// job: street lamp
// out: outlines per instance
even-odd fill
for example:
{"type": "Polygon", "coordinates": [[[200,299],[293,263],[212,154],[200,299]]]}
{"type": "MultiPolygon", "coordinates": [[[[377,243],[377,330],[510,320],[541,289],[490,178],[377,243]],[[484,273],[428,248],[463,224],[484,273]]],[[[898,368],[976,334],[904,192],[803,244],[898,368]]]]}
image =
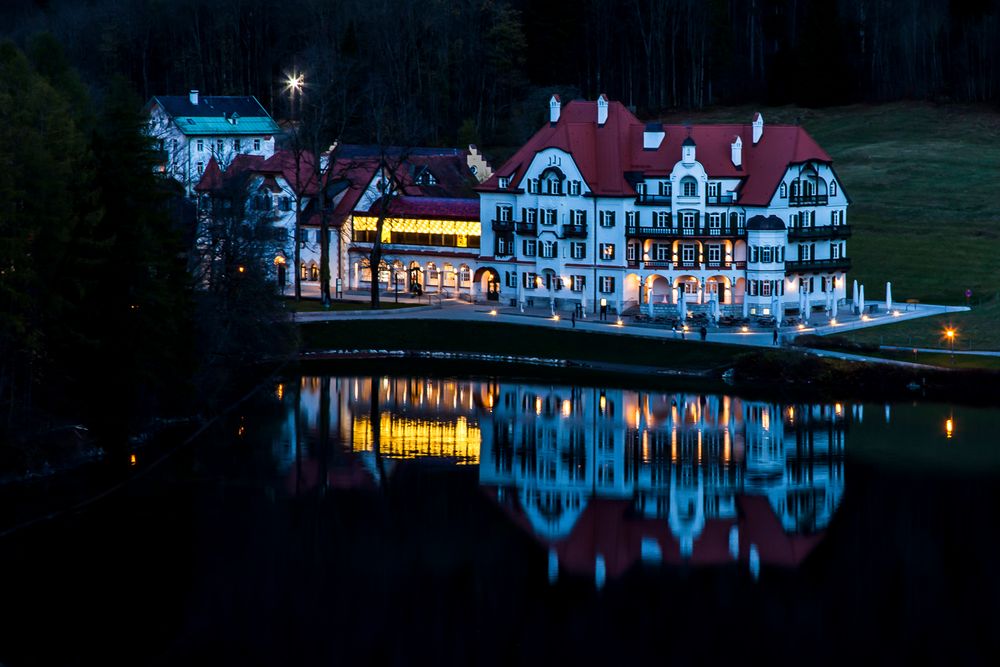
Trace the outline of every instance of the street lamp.
{"type": "Polygon", "coordinates": [[[300,93],[300,108],[301,106],[301,94],[304,87],[304,75],[300,73],[293,73],[286,75],[285,84],[285,90],[290,93],[291,114],[294,118],[294,101],[296,93],[300,93]]]}
{"type": "Polygon", "coordinates": [[[948,327],[945,331],[945,335],[948,340],[950,344],[951,356],[954,357],[954,341],[957,334],[956,329],[948,327]]]}

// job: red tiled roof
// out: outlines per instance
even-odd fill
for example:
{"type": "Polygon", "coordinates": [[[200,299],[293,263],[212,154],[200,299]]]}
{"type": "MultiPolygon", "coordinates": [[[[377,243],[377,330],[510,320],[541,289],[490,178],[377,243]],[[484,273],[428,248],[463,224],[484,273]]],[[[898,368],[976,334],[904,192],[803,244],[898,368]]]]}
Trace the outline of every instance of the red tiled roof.
{"type": "Polygon", "coordinates": [[[563,106],[559,122],[545,125],[477,190],[498,191],[498,177],[511,177],[512,185],[519,184],[536,153],[547,148],[557,148],[571,154],[589,188],[598,196],[635,196],[635,191],[625,178],[626,172],[641,172],[651,176],[668,175],[681,157],[682,142],[690,136],[696,144],[696,158],[712,178],[740,178],[744,181],[739,193],[738,204],[762,206],[769,203],[788,165],[810,161],[831,162],[831,157],[799,126],[767,125],[759,142],[754,146],[752,124],[693,125],[689,128],[681,125],[663,125],[666,136],[657,150],[643,150],[644,125],[619,102],[609,102],[607,123],[597,126],[597,102],[573,101],[563,106]],[[737,135],[742,138],[742,168],[736,168],[731,162],[731,144],[737,135]]]}
{"type": "MultiPolygon", "coordinates": [[[[520,505],[502,505],[516,524],[557,552],[562,567],[576,574],[593,574],[596,556],[604,556],[607,577],[612,578],[619,576],[641,560],[642,540],[651,538],[660,546],[662,562],[675,565],[685,562],[680,552],[680,544],[672,533],[666,519],[646,518],[632,514],[630,501],[601,498],[591,498],[566,537],[549,543],[537,535],[520,505]]],[[[738,561],[746,562],[751,544],[757,547],[761,563],[785,567],[797,567],[822,539],[824,532],[800,535],[786,533],[765,496],[740,495],[736,498],[740,511],[737,519],[708,519],[693,545],[693,550],[687,562],[696,565],[723,565],[734,561],[729,551],[729,532],[733,526],[738,526],[739,542],[738,561]]],[[[491,500],[496,498],[495,490],[483,488],[491,500]]]]}
{"type": "Polygon", "coordinates": [[[475,221],[479,220],[479,200],[472,198],[417,197],[409,196],[400,196],[392,199],[389,203],[387,214],[394,216],[403,217],[475,221]]]}

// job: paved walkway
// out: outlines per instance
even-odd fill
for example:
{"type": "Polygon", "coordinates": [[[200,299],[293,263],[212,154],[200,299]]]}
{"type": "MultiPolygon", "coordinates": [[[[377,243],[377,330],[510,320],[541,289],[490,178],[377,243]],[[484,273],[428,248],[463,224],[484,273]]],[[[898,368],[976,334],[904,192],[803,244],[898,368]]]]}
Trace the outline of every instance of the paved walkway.
{"type": "Polygon", "coordinates": [[[933,353],[943,354],[966,355],[979,356],[1000,357],[1000,351],[980,350],[958,350],[952,351],[946,348],[918,348],[898,346],[881,345],[879,349],[888,350],[895,350],[899,351],[933,353]]]}
{"type": "MultiPolygon", "coordinates": [[[[490,304],[473,304],[457,299],[442,299],[435,305],[427,306],[427,298],[400,297],[399,302],[419,304],[424,307],[372,312],[368,310],[297,313],[295,319],[299,322],[313,322],[339,320],[390,319],[405,319],[415,317],[456,321],[497,321],[559,329],[573,329],[622,335],[627,337],[670,338],[699,341],[698,331],[693,326],[685,335],[664,326],[632,323],[628,317],[620,323],[614,315],[604,322],[593,315],[586,318],[577,318],[575,324],[566,312],[557,313],[558,317],[553,317],[547,308],[520,309],[490,304]]],[[[895,314],[876,315],[863,319],[844,313],[845,319],[833,325],[828,324],[791,328],[786,326],[778,330],[783,340],[793,335],[814,333],[824,335],[888,324],[945,313],[967,310],[967,308],[921,304],[895,314]]],[[[710,327],[707,342],[747,346],[773,347],[773,329],[749,327],[747,331],[710,327]]],[[[925,368],[935,367],[908,362],[826,350],[805,350],[818,356],[892,365],[925,368]]],[[[344,297],[364,302],[364,293],[349,293],[344,297]]],[[[383,300],[394,299],[392,294],[383,300]]]]}

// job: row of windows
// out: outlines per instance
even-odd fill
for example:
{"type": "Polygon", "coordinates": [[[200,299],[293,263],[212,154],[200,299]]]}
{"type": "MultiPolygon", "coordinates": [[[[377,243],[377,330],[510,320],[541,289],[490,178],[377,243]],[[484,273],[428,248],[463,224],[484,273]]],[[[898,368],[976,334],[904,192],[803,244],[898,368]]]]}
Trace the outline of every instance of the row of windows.
{"type": "MultiPolygon", "coordinates": [[[[650,261],[678,261],[678,255],[683,263],[694,263],[697,259],[697,247],[693,244],[680,244],[680,255],[673,254],[671,243],[654,243],[651,248],[650,261]]],[[[713,264],[721,263],[723,255],[723,249],[721,244],[708,244],[706,248],[707,262],[713,264]]],[[[627,249],[627,259],[635,262],[642,249],[640,244],[628,244],[627,249]]]]}
{"type": "Polygon", "coordinates": [[[753,245],[749,247],[749,261],[752,263],[770,263],[775,262],[777,263],[784,262],[785,252],[784,246],[761,246],[753,245]]]}
{"type": "MultiPolygon", "coordinates": [[[[819,184],[827,185],[823,179],[819,178],[815,179],[805,178],[791,180],[791,196],[793,199],[801,197],[811,197],[817,194],[825,194],[818,191],[823,189],[819,184]]],[[[835,179],[831,179],[828,185],[828,192],[830,196],[836,196],[838,189],[837,183],[835,179]]],[[[779,198],[788,198],[789,187],[787,183],[782,182],[779,187],[779,198]]]]}
{"type": "MultiPolygon", "coordinates": [[[[449,234],[438,234],[411,232],[403,232],[391,231],[388,243],[393,244],[424,246],[438,246],[464,248],[480,248],[480,236],[449,234]]],[[[376,237],[376,230],[354,230],[352,239],[357,242],[372,243],[376,237]]]]}
{"type": "MultiPolygon", "coordinates": [[[[582,184],[580,180],[573,180],[565,181],[565,190],[563,179],[553,173],[549,175],[538,178],[531,178],[527,179],[527,192],[530,194],[537,194],[560,195],[567,194],[571,196],[579,196],[582,192],[582,184]]],[[[501,179],[501,188],[507,187],[503,182],[510,179],[501,179]]]]}
{"type": "MultiPolygon", "coordinates": [[[[526,289],[543,288],[556,291],[566,288],[576,292],[582,292],[586,285],[586,276],[580,274],[569,276],[568,284],[562,278],[551,272],[546,272],[542,275],[532,272],[521,273],[522,286],[526,289]]],[[[615,276],[600,276],[598,280],[600,293],[613,294],[615,290],[615,276]]],[[[517,287],[517,271],[506,271],[505,276],[505,284],[509,287],[517,287]]]]}
{"type": "MultiPolygon", "coordinates": [[[[808,244],[800,244],[798,247],[798,257],[799,261],[810,261],[816,259],[816,243],[810,243],[808,244]]],[[[847,257],[846,250],[846,242],[842,241],[829,243],[829,257],[832,259],[839,259],[847,257]]]]}
{"type": "MultiPolygon", "coordinates": [[[[232,138],[231,143],[233,152],[239,153],[248,148],[252,145],[253,151],[261,151],[261,139],[257,138],[252,140],[252,144],[250,142],[244,143],[244,140],[240,138],[232,138]]],[[[212,147],[212,140],[197,139],[195,143],[196,152],[205,152],[207,146],[212,147]]],[[[225,139],[216,139],[214,143],[215,150],[219,153],[225,152],[225,139]]]]}

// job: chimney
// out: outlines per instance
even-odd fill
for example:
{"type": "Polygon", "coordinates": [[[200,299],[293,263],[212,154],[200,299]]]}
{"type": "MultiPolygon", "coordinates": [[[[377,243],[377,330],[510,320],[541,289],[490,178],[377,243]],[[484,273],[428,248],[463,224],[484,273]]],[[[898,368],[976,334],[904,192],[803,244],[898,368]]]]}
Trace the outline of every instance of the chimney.
{"type": "Polygon", "coordinates": [[[597,125],[602,126],[606,123],[608,115],[608,100],[606,95],[602,93],[597,100],[597,125]]]}
{"type": "Polygon", "coordinates": [[[554,124],[557,123],[560,117],[561,107],[560,99],[558,94],[553,94],[550,100],[550,123],[554,124]]]}
{"type": "Polygon", "coordinates": [[[732,144],[731,145],[731,157],[733,165],[737,168],[741,168],[742,164],[742,141],[740,137],[736,135],[732,144]]]}
{"type": "Polygon", "coordinates": [[[665,132],[661,123],[650,123],[645,126],[643,137],[643,150],[657,150],[665,137],[665,132]]]}
{"type": "Polygon", "coordinates": [[[752,125],[753,129],[753,144],[756,145],[760,140],[762,136],[764,126],[763,117],[758,111],[754,116],[752,125]]]}
{"type": "Polygon", "coordinates": [[[197,106],[199,103],[199,92],[196,88],[189,91],[189,100],[191,104],[197,106]]]}

